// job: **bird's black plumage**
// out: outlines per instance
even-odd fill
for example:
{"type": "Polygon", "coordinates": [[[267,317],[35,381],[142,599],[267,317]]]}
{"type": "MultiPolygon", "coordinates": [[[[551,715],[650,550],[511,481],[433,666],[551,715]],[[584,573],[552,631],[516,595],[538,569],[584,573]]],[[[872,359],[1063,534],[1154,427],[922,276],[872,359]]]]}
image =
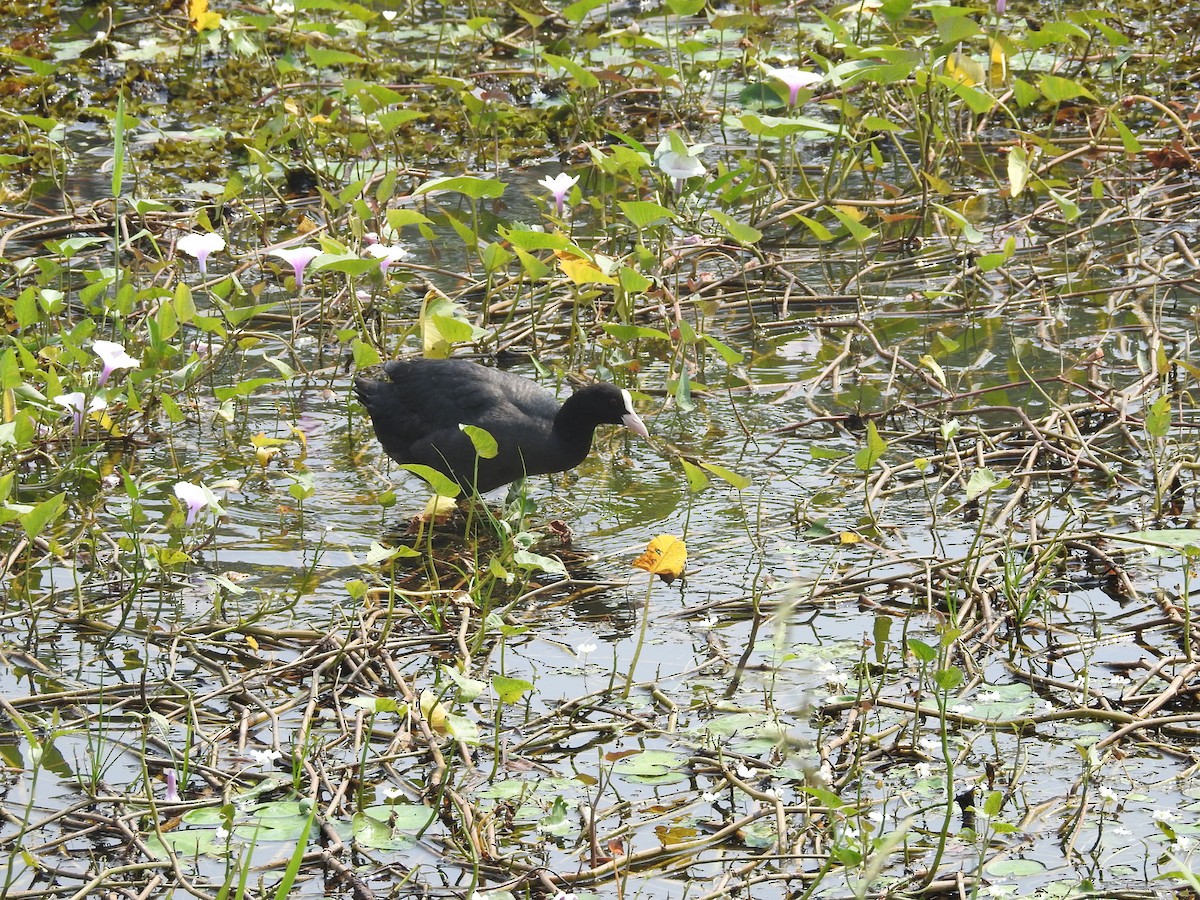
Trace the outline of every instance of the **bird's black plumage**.
{"type": "Polygon", "coordinates": [[[582,462],[589,452],[596,425],[620,424],[643,436],[649,436],[643,421],[634,413],[628,392],[607,383],[592,384],[578,390],[560,406],[552,394],[526,378],[463,359],[411,359],[390,361],[382,367],[389,380],[355,379],[356,393],[370,415],[376,435],[386,453],[397,462],[425,464],[455,479],[463,488],[486,492],[525,476],[570,470],[582,462]],[[478,457],[470,439],[458,426],[471,425],[486,429],[497,442],[498,452],[492,459],[478,457]]]}

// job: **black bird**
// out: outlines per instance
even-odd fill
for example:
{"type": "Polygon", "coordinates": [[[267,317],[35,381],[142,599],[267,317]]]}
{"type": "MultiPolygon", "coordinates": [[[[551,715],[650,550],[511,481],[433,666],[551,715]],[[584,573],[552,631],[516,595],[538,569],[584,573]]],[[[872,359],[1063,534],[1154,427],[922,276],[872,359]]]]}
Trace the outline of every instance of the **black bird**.
{"type": "Polygon", "coordinates": [[[590,451],[594,430],[600,424],[619,424],[646,438],[648,429],[633,409],[629,392],[604,382],[581,387],[560,406],[552,394],[524,377],[461,359],[401,359],[383,364],[388,381],[358,378],[355,382],[356,393],[371,417],[376,435],[387,455],[401,464],[425,464],[456,480],[465,489],[484,493],[528,475],[566,471],[580,464],[590,451]],[[486,429],[498,444],[498,453],[491,459],[479,457],[469,437],[458,426],[466,424],[486,429]]]}

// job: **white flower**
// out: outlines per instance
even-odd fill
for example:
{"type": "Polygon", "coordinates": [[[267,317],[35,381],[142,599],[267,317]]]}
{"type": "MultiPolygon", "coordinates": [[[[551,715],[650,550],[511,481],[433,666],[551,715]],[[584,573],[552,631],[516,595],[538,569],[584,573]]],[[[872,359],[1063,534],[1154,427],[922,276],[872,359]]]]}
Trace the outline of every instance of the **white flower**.
{"type": "Polygon", "coordinates": [[[206,275],[207,258],[212,253],[221,251],[225,248],[226,242],[221,236],[215,233],[189,233],[178,240],[177,249],[197,259],[201,275],[206,275]]]}
{"type": "Polygon", "coordinates": [[[97,383],[99,387],[103,386],[111,375],[113,371],[125,368],[138,368],[140,364],[138,360],[129,355],[121,344],[104,340],[95,340],[92,344],[93,351],[100,357],[103,367],[97,383]]]}
{"type": "Polygon", "coordinates": [[[706,168],[698,157],[706,145],[697,144],[688,149],[676,135],[673,143],[671,134],[667,134],[654,151],[654,162],[664,173],[676,181],[677,187],[681,187],[683,181],[690,178],[706,175],[706,168]],[[673,145],[678,141],[678,146],[673,145]]]}
{"type": "Polygon", "coordinates": [[[280,751],[275,749],[269,749],[265,750],[254,750],[250,751],[250,756],[253,761],[259,768],[268,769],[274,768],[275,763],[282,755],[280,751]]]}
{"type": "Polygon", "coordinates": [[[782,82],[789,90],[788,106],[795,106],[798,99],[799,91],[820,83],[823,79],[822,75],[792,67],[776,68],[766,67],[769,76],[782,82]]]}
{"type": "Polygon", "coordinates": [[[299,247],[273,250],[270,255],[277,257],[292,266],[297,290],[303,288],[303,277],[304,271],[308,264],[320,254],[321,250],[311,247],[301,246],[299,247]]]}
{"type": "Polygon", "coordinates": [[[177,482],[174,491],[178,499],[189,507],[185,526],[191,526],[194,522],[198,512],[208,505],[208,495],[203,487],[195,484],[184,482],[177,482]]]}
{"type": "Polygon", "coordinates": [[[918,778],[923,779],[931,778],[932,773],[932,768],[930,764],[925,762],[919,762],[914,767],[914,771],[918,778]]]}
{"type": "Polygon", "coordinates": [[[379,259],[381,273],[385,275],[390,264],[407,258],[410,254],[406,248],[399,244],[384,244],[376,242],[370,242],[364,249],[364,254],[379,259]]]}
{"type": "Polygon", "coordinates": [[[566,196],[579,180],[579,176],[574,176],[562,172],[553,177],[547,176],[539,180],[538,184],[546,188],[554,196],[556,215],[562,217],[566,196]]]}
{"type": "Polygon", "coordinates": [[[1178,815],[1174,811],[1163,809],[1157,809],[1152,812],[1152,820],[1160,822],[1169,822],[1177,819],[1178,815]]]}
{"type": "MultiPolygon", "coordinates": [[[[84,405],[86,397],[82,392],[77,391],[61,394],[52,401],[72,413],[74,420],[74,433],[79,434],[82,429],[83,417],[85,413],[84,405]]],[[[106,404],[102,398],[94,396],[88,404],[86,412],[95,412],[106,408],[106,404]]]]}
{"type": "Polygon", "coordinates": [[[586,656],[596,651],[598,645],[595,641],[590,640],[579,643],[574,649],[577,656],[582,657],[586,656]]]}

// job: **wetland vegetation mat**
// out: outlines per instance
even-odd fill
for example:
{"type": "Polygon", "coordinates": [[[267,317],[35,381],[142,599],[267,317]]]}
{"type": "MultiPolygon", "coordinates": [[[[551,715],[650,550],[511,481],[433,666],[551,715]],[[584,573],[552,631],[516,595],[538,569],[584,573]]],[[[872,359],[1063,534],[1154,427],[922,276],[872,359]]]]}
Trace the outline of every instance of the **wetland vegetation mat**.
{"type": "Polygon", "coordinates": [[[1200,625],[1191,608],[1200,538],[1198,313],[1197,12],[1192,5],[688,0],[430,2],[11,2],[0,7],[0,890],[4,898],[456,897],[527,898],[1175,897],[1199,894],[1200,625]],[[582,466],[471,500],[435,471],[389,463],[351,386],[385,359],[415,355],[469,357],[534,379],[561,398],[592,379],[628,389],[651,438],[602,430],[582,466]]]}

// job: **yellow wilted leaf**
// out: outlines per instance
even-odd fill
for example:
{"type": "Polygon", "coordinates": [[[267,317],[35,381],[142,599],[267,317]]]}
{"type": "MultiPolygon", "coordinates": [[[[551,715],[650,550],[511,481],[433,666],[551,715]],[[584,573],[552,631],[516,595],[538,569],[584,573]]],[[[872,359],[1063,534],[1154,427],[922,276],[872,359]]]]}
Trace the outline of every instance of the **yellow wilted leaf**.
{"type": "Polygon", "coordinates": [[[982,64],[959,50],[949,55],[946,60],[945,67],[946,74],[957,81],[970,87],[980,84],[985,80],[986,74],[982,64]]]}
{"type": "Polygon", "coordinates": [[[990,40],[990,47],[989,86],[993,88],[1003,87],[1007,83],[1008,74],[1007,55],[1002,45],[994,40],[990,40]]]}
{"type": "Polygon", "coordinates": [[[448,712],[431,690],[425,688],[420,695],[420,709],[423,716],[435,732],[444,735],[448,733],[448,712]]]}
{"type": "Polygon", "coordinates": [[[256,651],[259,649],[259,645],[256,639],[251,635],[247,634],[243,636],[247,645],[252,649],[256,651]]]}
{"type": "Polygon", "coordinates": [[[854,532],[850,531],[843,531],[839,533],[839,542],[844,545],[850,545],[859,543],[862,539],[861,536],[854,532]]]}
{"type": "Polygon", "coordinates": [[[125,437],[120,429],[104,409],[100,409],[90,413],[89,418],[96,423],[108,433],[111,437],[118,438],[125,437]]]}
{"type": "Polygon", "coordinates": [[[295,437],[300,444],[301,452],[300,458],[302,459],[306,457],[307,449],[307,438],[306,433],[296,426],[292,426],[290,431],[291,435],[295,437]]]}
{"type": "Polygon", "coordinates": [[[440,525],[446,523],[453,515],[457,508],[455,499],[434,494],[427,503],[421,517],[422,522],[433,522],[440,525]]]}
{"type": "Polygon", "coordinates": [[[200,32],[217,28],[221,20],[220,13],[208,10],[208,0],[189,0],[188,7],[189,22],[195,31],[200,32]]]}
{"type": "Polygon", "coordinates": [[[579,285],[588,284],[603,284],[614,285],[618,283],[616,279],[604,273],[594,263],[571,254],[556,252],[559,265],[564,274],[575,284],[579,285]]]}
{"type": "Polygon", "coordinates": [[[844,215],[850,218],[856,222],[861,222],[865,219],[866,215],[865,211],[858,207],[840,204],[836,204],[835,208],[844,215]]]}
{"type": "Polygon", "coordinates": [[[664,534],[656,537],[648,545],[646,551],[632,563],[633,567],[642,569],[661,578],[669,584],[683,573],[687,558],[686,547],[683,541],[673,536],[664,534]]]}

